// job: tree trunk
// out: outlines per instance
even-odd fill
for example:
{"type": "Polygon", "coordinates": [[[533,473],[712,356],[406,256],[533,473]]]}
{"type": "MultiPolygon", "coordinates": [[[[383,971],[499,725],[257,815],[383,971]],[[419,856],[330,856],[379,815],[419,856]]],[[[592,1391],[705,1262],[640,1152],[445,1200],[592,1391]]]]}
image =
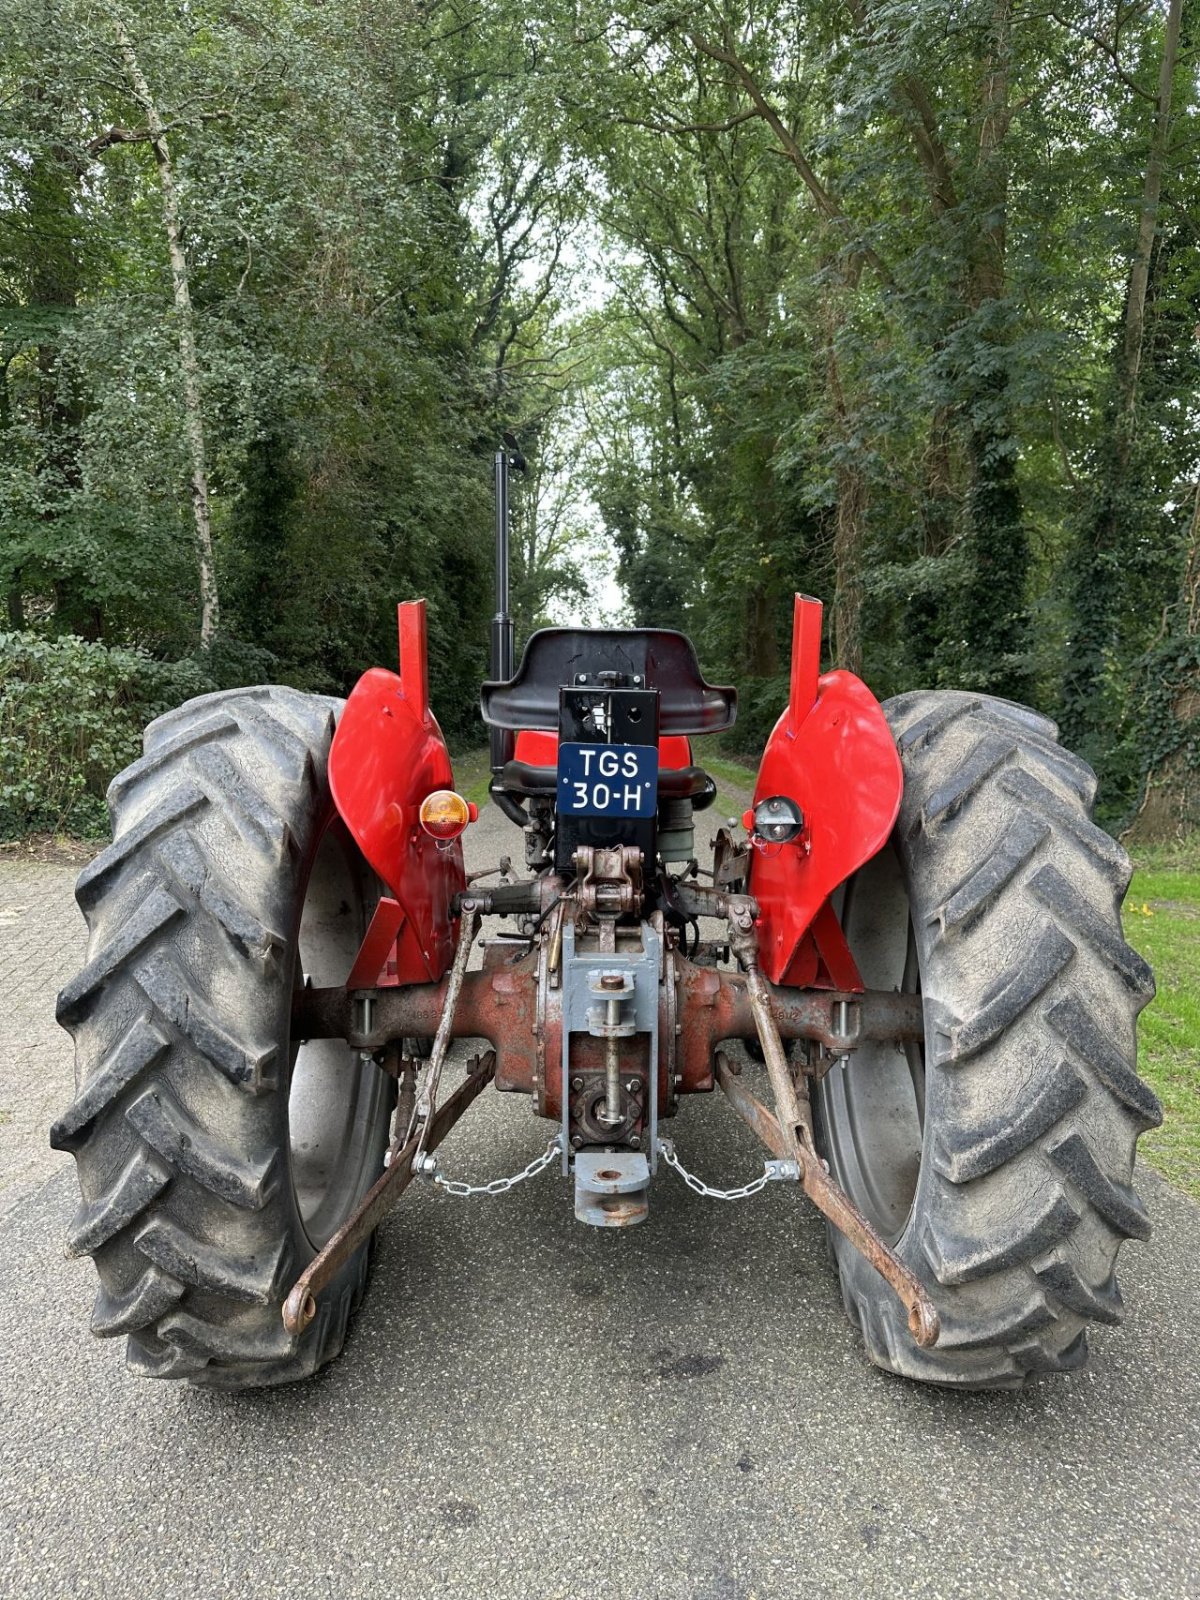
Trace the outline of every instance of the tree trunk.
{"type": "Polygon", "coordinates": [[[164,125],[148,83],[142,71],[131,38],[120,15],[114,11],[111,19],[134,96],[144,110],[159,178],[177,322],[185,427],[191,461],[190,487],[199,567],[201,607],[200,644],[209,647],[219,622],[219,604],[213,550],[200,375],[195,336],[195,318],[190,291],[187,258],[182,242],[177,188],[164,125]]]}
{"type": "Polygon", "coordinates": [[[778,675],[780,668],[780,657],[775,625],[776,593],[771,587],[765,585],[752,590],[748,598],[749,622],[749,652],[747,664],[748,674],[756,678],[771,678],[778,675]]]}
{"type": "MultiPolygon", "coordinates": [[[[29,161],[23,170],[23,212],[29,244],[17,254],[24,298],[40,312],[43,325],[36,339],[36,441],[35,470],[43,498],[40,519],[46,531],[36,550],[26,546],[28,569],[54,575],[57,621],[63,631],[82,632],[85,618],[96,615],[95,602],[85,593],[90,575],[74,567],[68,576],[56,532],[71,497],[82,485],[80,442],[83,408],[79,390],[64,356],[62,329],[79,302],[81,273],[78,233],[83,171],[78,155],[62,138],[62,107],[54,92],[39,82],[26,88],[29,116],[34,135],[29,161]]],[[[23,616],[22,573],[11,572],[8,603],[10,621],[23,616]]],[[[2,422],[5,432],[11,423],[6,364],[2,422]]]]}
{"type": "Polygon", "coordinates": [[[981,388],[979,400],[983,416],[970,432],[973,475],[969,509],[972,569],[964,600],[962,627],[978,687],[1020,702],[1030,695],[1030,672],[1027,657],[1030,642],[1027,602],[1029,555],[1007,400],[1007,373],[995,374],[990,392],[981,388]]]}
{"type": "Polygon", "coordinates": [[[919,549],[913,553],[925,559],[919,586],[910,595],[903,609],[903,646],[915,684],[933,686],[942,649],[951,621],[944,590],[929,579],[929,564],[941,559],[952,549],[959,529],[963,496],[961,473],[952,437],[957,422],[949,406],[938,406],[931,418],[923,462],[919,549]]]}
{"type": "Polygon", "coordinates": [[[1095,756],[1091,741],[1108,740],[1110,715],[1104,692],[1108,659],[1116,641],[1120,615],[1120,586],[1113,577],[1120,564],[1126,524],[1137,499],[1135,445],[1139,386],[1145,337],[1146,308],[1154,260],[1158,213],[1172,123],[1174,77],[1179,52],[1182,0],[1170,0],[1166,19],[1155,116],[1143,182],[1136,238],[1130,262],[1123,327],[1115,358],[1111,427],[1097,449],[1092,504],[1077,548],[1071,604],[1072,659],[1064,678],[1064,732],[1088,756],[1095,756]]]}
{"type": "Polygon", "coordinates": [[[840,449],[836,472],[837,492],[833,544],[834,566],[834,593],[832,611],[833,654],[837,666],[862,675],[862,646],[861,625],[863,549],[870,487],[854,454],[850,416],[837,351],[837,332],[842,320],[837,292],[832,290],[826,301],[825,317],[827,382],[840,449]]]}
{"type": "MultiPolygon", "coordinates": [[[[11,568],[6,577],[6,608],[9,627],[15,631],[22,631],[25,625],[23,602],[23,569],[18,565],[11,568]]],[[[3,441],[11,426],[11,404],[8,386],[8,378],[11,356],[0,363],[0,441],[3,441]]]]}
{"type": "Polygon", "coordinates": [[[1172,652],[1180,663],[1191,662],[1167,689],[1171,695],[1170,712],[1177,729],[1172,752],[1145,772],[1142,798],[1133,822],[1124,837],[1138,844],[1157,843],[1182,837],[1200,827],[1200,768],[1193,753],[1200,722],[1200,652],[1196,651],[1200,633],[1200,481],[1194,487],[1193,504],[1176,615],[1178,619],[1167,642],[1177,648],[1172,652]]]}
{"type": "MultiPolygon", "coordinates": [[[[1006,356],[1000,354],[986,363],[983,376],[975,381],[966,403],[972,420],[967,441],[972,472],[968,508],[970,574],[963,598],[961,630],[975,685],[1018,701],[1028,697],[1030,689],[1027,655],[1030,643],[1027,598],[1029,548],[1017,471],[1006,356]]],[[[987,53],[981,65],[978,152],[974,172],[976,222],[970,239],[964,313],[974,318],[1007,298],[1006,238],[1009,178],[1004,147],[1010,123],[1011,0],[994,0],[987,53]]],[[[994,312],[987,316],[980,335],[984,346],[999,349],[1006,337],[1003,320],[994,312]]]]}
{"type": "Polygon", "coordinates": [[[1137,238],[1130,269],[1119,373],[1119,398],[1121,419],[1131,419],[1136,406],[1137,387],[1144,340],[1146,303],[1166,156],[1172,121],[1173,84],[1179,48],[1183,0],[1169,0],[1160,73],[1155,121],[1145,175],[1137,238]]]}
{"type": "Polygon", "coordinates": [[[835,566],[835,587],[833,611],[833,648],[836,665],[861,676],[863,668],[861,622],[862,596],[862,542],[867,513],[868,495],[866,482],[857,468],[851,466],[838,469],[838,498],[834,544],[835,566]]]}
{"type": "Polygon", "coordinates": [[[1200,481],[1195,489],[1182,591],[1182,609],[1187,637],[1200,637],[1200,481]]]}

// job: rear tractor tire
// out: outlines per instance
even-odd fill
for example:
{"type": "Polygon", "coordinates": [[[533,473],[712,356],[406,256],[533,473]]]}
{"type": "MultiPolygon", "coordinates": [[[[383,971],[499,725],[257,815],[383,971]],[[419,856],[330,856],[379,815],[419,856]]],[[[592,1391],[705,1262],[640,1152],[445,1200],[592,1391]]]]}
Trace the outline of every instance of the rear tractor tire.
{"type": "Polygon", "coordinates": [[[352,1057],[342,1041],[297,1042],[289,1037],[294,987],[344,983],[372,911],[378,887],[332,807],[326,763],[340,702],[274,687],[203,696],[149,725],[142,758],[113,781],[108,796],[115,841],[82,872],[76,892],[90,931],[86,966],[59,996],[58,1018],[76,1039],[77,1099],[52,1130],[51,1143],[75,1154],[83,1202],[69,1233],[68,1254],[93,1256],[100,1282],[91,1328],[99,1336],[126,1335],[128,1365],[140,1373],[233,1390],[304,1378],[338,1353],[367,1277],[368,1248],[355,1254],[320,1297],[317,1317],[301,1337],[289,1337],[280,1316],[289,1286],[381,1173],[395,1086],[371,1061],[352,1057]]]}
{"type": "Polygon", "coordinates": [[[867,986],[922,993],[926,1026],[924,1047],[866,1046],[822,1079],[815,1100],[818,1142],[836,1177],[930,1292],[941,1316],[941,1339],[928,1351],[916,1347],[899,1302],[845,1238],[832,1236],[846,1306],[877,1366],[916,1379],[973,1388],[1017,1388],[1036,1375],[1083,1365],[1088,1325],[1117,1323],[1123,1310],[1113,1268],[1123,1240],[1147,1238],[1150,1223],[1132,1184],[1136,1139],[1162,1120],[1158,1100],[1136,1074],[1136,1018],[1155,992],[1151,972],[1123,938],[1119,911],[1131,870],[1123,849],[1089,820],[1096,779],[1087,764],[1059,748],[1055,724],[1020,706],[962,692],[906,694],[885,704],[904,768],[905,792],[892,843],[849,881],[841,908],[843,926],[867,986]]]}

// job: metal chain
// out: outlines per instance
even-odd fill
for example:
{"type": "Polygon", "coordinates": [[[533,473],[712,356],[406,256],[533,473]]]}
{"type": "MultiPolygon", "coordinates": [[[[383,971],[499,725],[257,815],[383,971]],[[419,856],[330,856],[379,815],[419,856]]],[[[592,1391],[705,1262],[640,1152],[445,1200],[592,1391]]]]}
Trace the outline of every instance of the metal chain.
{"type": "Polygon", "coordinates": [[[545,1151],[530,1162],[518,1173],[480,1185],[471,1185],[464,1182],[449,1179],[436,1170],[436,1165],[431,1169],[427,1167],[423,1175],[432,1177],[434,1183],[448,1194],[460,1197],[467,1197],[479,1195],[497,1195],[507,1192],[520,1183],[537,1175],[554,1161],[561,1153],[561,1136],[556,1135],[549,1143],[545,1151]]]}
{"type": "MultiPolygon", "coordinates": [[[[436,1158],[431,1155],[424,1158],[420,1172],[446,1193],[457,1197],[492,1196],[507,1192],[520,1183],[537,1175],[552,1163],[561,1153],[561,1136],[556,1135],[541,1154],[533,1159],[518,1173],[478,1185],[450,1179],[437,1170],[436,1158]]],[[[797,1181],[799,1175],[796,1163],[785,1160],[765,1161],[763,1173],[757,1178],[737,1188],[721,1189],[712,1187],[686,1169],[675,1153],[673,1143],[660,1140],[659,1149],[665,1163],[678,1173],[688,1187],[703,1197],[725,1201],[745,1199],[759,1192],[773,1181],[797,1181]]]]}
{"type": "Polygon", "coordinates": [[[659,1144],[659,1150],[665,1163],[678,1173],[688,1187],[703,1197],[725,1201],[741,1200],[758,1193],[773,1181],[797,1180],[799,1176],[797,1163],[785,1160],[769,1160],[764,1163],[764,1170],[761,1176],[737,1188],[721,1189],[712,1187],[686,1169],[675,1153],[673,1143],[663,1139],[659,1144]]]}

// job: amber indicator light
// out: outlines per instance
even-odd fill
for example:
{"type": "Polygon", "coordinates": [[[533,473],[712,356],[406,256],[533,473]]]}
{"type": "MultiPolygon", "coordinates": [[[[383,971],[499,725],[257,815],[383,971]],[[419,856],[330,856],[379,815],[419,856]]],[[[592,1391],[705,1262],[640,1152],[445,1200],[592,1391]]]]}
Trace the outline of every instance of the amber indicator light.
{"type": "Polygon", "coordinates": [[[477,809],[453,790],[438,790],[427,796],[420,806],[419,818],[421,826],[427,834],[440,841],[452,840],[458,837],[477,814],[477,809]]]}

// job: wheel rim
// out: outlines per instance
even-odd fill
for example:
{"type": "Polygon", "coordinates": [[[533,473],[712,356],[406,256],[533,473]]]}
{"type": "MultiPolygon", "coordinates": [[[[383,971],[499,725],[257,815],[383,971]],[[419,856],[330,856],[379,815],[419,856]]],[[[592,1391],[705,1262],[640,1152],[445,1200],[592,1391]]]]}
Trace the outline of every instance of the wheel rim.
{"type": "MultiPolygon", "coordinates": [[[[371,1059],[360,1061],[342,1040],[327,1039],[292,1045],[288,1104],[290,1172],[294,1198],[303,1227],[315,1248],[320,1248],[351,1213],[376,1176],[380,1165],[387,1116],[385,1078],[371,1059]]],[[[368,912],[365,877],[357,851],[340,822],[324,831],[308,879],[299,929],[296,982],[321,987],[344,984],[365,932],[368,912]]]]}
{"type": "MultiPolygon", "coordinates": [[[[851,1054],[846,1066],[833,1066],[820,1082],[816,1098],[824,1152],[839,1182],[889,1244],[899,1240],[911,1211],[920,1172],[925,1110],[924,1047],[917,1041],[902,1047],[885,1041],[866,1042],[851,1054]]],[[[867,988],[921,993],[916,937],[900,865],[894,851],[886,848],[847,884],[841,910],[842,926],[867,988]]]]}

